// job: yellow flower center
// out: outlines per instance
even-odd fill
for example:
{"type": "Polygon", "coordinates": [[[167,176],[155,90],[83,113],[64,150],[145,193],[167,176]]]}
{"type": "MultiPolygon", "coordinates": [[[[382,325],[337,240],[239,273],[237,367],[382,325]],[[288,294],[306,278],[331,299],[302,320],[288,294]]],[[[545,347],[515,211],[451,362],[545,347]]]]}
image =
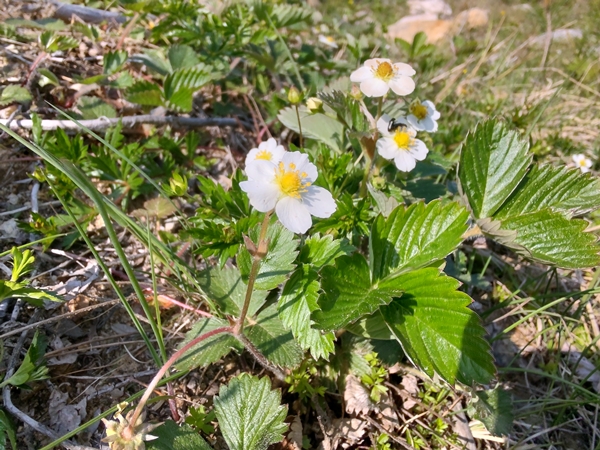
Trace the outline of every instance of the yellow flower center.
{"type": "Polygon", "coordinates": [[[265,160],[269,161],[272,159],[272,155],[269,151],[265,150],[262,150],[256,154],[255,160],[265,160]]]}
{"type": "Polygon", "coordinates": [[[580,159],[578,162],[579,166],[585,167],[587,164],[586,165],[586,160],[584,159],[580,159]]]}
{"type": "Polygon", "coordinates": [[[333,37],[332,36],[328,36],[325,38],[327,42],[332,43],[336,42],[335,41],[333,37]]]}
{"type": "Polygon", "coordinates": [[[427,107],[420,103],[416,103],[410,106],[410,111],[419,121],[424,119],[426,118],[428,114],[427,107]]]}
{"type": "Polygon", "coordinates": [[[378,64],[378,66],[374,69],[374,73],[376,77],[381,79],[385,81],[388,81],[392,79],[394,75],[394,70],[392,65],[389,62],[385,61],[378,64]]]}
{"type": "Polygon", "coordinates": [[[411,135],[405,130],[398,129],[394,134],[393,138],[397,146],[401,149],[408,150],[412,144],[413,139],[411,135]]]}
{"type": "Polygon", "coordinates": [[[287,169],[282,161],[281,161],[276,169],[275,178],[275,182],[278,186],[281,192],[287,196],[295,198],[301,198],[301,194],[307,191],[307,187],[312,184],[309,182],[302,182],[309,175],[304,172],[300,173],[296,168],[295,164],[289,163],[287,169]]]}

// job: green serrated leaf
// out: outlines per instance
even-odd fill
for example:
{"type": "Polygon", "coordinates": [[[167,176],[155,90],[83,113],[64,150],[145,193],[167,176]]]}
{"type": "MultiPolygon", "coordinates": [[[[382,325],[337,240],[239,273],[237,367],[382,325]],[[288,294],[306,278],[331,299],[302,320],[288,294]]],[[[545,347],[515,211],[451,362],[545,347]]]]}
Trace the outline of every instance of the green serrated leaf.
{"type": "Polygon", "coordinates": [[[454,202],[443,205],[440,201],[434,201],[426,205],[421,202],[412,205],[407,208],[402,205],[395,209],[387,219],[380,215],[374,222],[371,233],[369,251],[369,258],[374,279],[381,279],[394,272],[404,272],[408,270],[421,268],[444,258],[456,248],[462,240],[462,235],[467,229],[468,212],[461,206],[454,202]]]}
{"type": "Polygon", "coordinates": [[[496,372],[488,343],[483,338],[484,332],[479,317],[467,307],[471,302],[469,296],[457,290],[459,282],[452,278],[440,274],[437,268],[424,268],[400,276],[395,279],[404,292],[401,298],[396,298],[388,305],[381,308],[382,316],[412,362],[431,377],[436,372],[449,383],[453,384],[457,380],[468,385],[475,383],[488,384],[496,372]]]}
{"type": "Polygon", "coordinates": [[[160,106],[164,104],[162,91],[158,85],[152,82],[144,80],[139,80],[126,90],[125,95],[128,101],[146,106],[160,106]]]}
{"type": "Polygon", "coordinates": [[[348,325],[346,329],[357,336],[377,340],[391,340],[395,339],[395,335],[391,332],[379,310],[374,313],[363,318],[353,324],[348,325]]]}
{"type": "MultiPolygon", "coordinates": [[[[203,272],[198,280],[198,284],[208,296],[212,300],[219,306],[224,314],[236,317],[240,315],[245,298],[247,286],[242,280],[239,269],[235,267],[225,267],[221,269],[214,267],[203,272]]],[[[248,316],[252,317],[264,303],[268,292],[255,290],[252,295],[248,311],[248,316]]]]}
{"type": "MultiPolygon", "coordinates": [[[[326,359],[334,350],[334,343],[335,337],[332,332],[324,333],[312,327],[311,313],[319,309],[318,301],[320,286],[317,273],[309,269],[305,270],[304,266],[295,271],[284,286],[278,305],[279,315],[285,327],[291,330],[294,336],[302,348],[310,351],[313,358],[318,359],[322,357],[326,359]]],[[[337,254],[331,243],[335,241],[324,239],[314,239],[314,249],[317,255],[337,254]],[[329,242],[329,246],[320,244],[329,242]]],[[[320,260],[328,260],[328,257],[320,260]]]]}
{"type": "Polygon", "coordinates": [[[214,78],[210,73],[208,68],[193,67],[191,68],[176,70],[168,75],[165,79],[163,89],[165,98],[171,104],[185,112],[191,111],[194,92],[214,78]]]}
{"type": "Polygon", "coordinates": [[[17,450],[16,437],[16,428],[13,422],[8,414],[4,410],[0,408],[0,450],[6,450],[6,436],[9,440],[12,448],[12,450],[17,450]]]}
{"type": "Polygon", "coordinates": [[[260,379],[244,373],[230,380],[229,386],[221,386],[218,396],[214,398],[215,411],[222,434],[230,449],[243,450],[266,450],[269,445],[279,442],[283,439],[283,433],[287,430],[287,426],[284,422],[287,412],[287,407],[280,405],[282,395],[277,391],[272,391],[270,382],[267,377],[260,379]]]}
{"type": "Polygon", "coordinates": [[[478,391],[475,392],[476,396],[469,406],[474,408],[474,416],[483,423],[491,434],[498,436],[509,435],[512,429],[513,417],[511,395],[498,386],[492,390],[478,391]]]}
{"type": "Polygon", "coordinates": [[[523,255],[534,259],[542,263],[551,264],[564,268],[579,268],[592,267],[600,264],[600,248],[597,244],[597,237],[591,233],[584,232],[588,225],[586,221],[577,219],[569,220],[559,213],[547,209],[541,211],[508,218],[501,221],[501,230],[509,230],[517,232],[513,243],[505,242],[523,255]]]}
{"type": "MultiPolygon", "coordinates": [[[[179,359],[175,365],[176,368],[181,371],[190,370],[197,367],[203,367],[220,360],[224,356],[232,350],[241,351],[243,347],[236,338],[229,334],[222,333],[209,338],[201,342],[190,349],[179,359]]],[[[204,318],[198,319],[190,331],[186,335],[179,347],[180,349],[189,342],[203,334],[220,327],[229,326],[229,323],[223,320],[214,318],[204,318]]]]}
{"type": "Polygon", "coordinates": [[[16,85],[7,85],[2,91],[0,95],[0,106],[7,105],[14,102],[20,103],[24,103],[29,101],[33,98],[26,88],[16,85]]]}
{"type": "Polygon", "coordinates": [[[335,266],[326,266],[322,271],[322,277],[321,286],[324,292],[319,299],[320,310],[316,310],[312,315],[316,327],[325,330],[332,331],[341,328],[367,314],[373,313],[378,308],[389,303],[394,296],[400,296],[403,292],[396,287],[394,281],[382,281],[378,284],[372,284],[371,276],[366,259],[361,254],[357,253],[351,256],[343,256],[337,259],[335,266]]]}
{"type": "Polygon", "coordinates": [[[495,220],[534,212],[548,208],[571,215],[579,215],[600,208],[600,181],[589,174],[583,174],[577,169],[558,168],[550,166],[533,166],[517,189],[494,216],[495,220]]]}
{"type": "Polygon", "coordinates": [[[276,365],[287,368],[295,368],[300,364],[303,354],[302,350],[294,340],[292,333],[285,328],[278,315],[276,305],[271,305],[260,313],[256,319],[256,323],[248,327],[246,334],[248,338],[268,360],[276,365]]]}
{"type": "Polygon", "coordinates": [[[78,109],[80,110],[81,114],[84,119],[96,119],[101,117],[116,118],[117,116],[115,109],[106,103],[101,98],[86,96],[81,96],[78,101],[78,109]]]}
{"type": "Polygon", "coordinates": [[[151,450],[212,450],[212,447],[190,426],[186,424],[179,425],[172,420],[168,420],[158,427],[153,430],[150,434],[159,438],[145,442],[146,449],[151,450]]]}
{"type": "Polygon", "coordinates": [[[299,260],[304,263],[309,264],[317,268],[333,263],[338,256],[348,255],[356,249],[346,241],[339,239],[335,239],[330,235],[321,236],[318,232],[317,234],[307,237],[302,248],[299,256],[299,260]]]}
{"type": "Polygon", "coordinates": [[[517,132],[509,129],[505,123],[495,120],[489,120],[477,125],[474,132],[470,132],[461,148],[458,176],[459,185],[462,193],[466,198],[475,218],[483,218],[492,216],[500,207],[517,187],[527,172],[532,157],[528,152],[528,143],[519,137],[517,132]]]}
{"type": "MultiPolygon", "coordinates": [[[[333,118],[321,113],[314,114],[310,113],[304,105],[299,107],[300,120],[304,137],[317,140],[338,151],[342,151],[344,138],[344,127],[340,122],[333,118]]],[[[299,132],[298,118],[294,107],[287,107],[280,111],[277,117],[279,121],[288,128],[296,132],[299,132]]]]}
{"type": "Polygon", "coordinates": [[[170,47],[168,51],[168,58],[172,68],[174,70],[190,68],[196,65],[200,62],[194,50],[190,46],[186,45],[175,45],[170,47]]]}
{"type": "MultiPolygon", "coordinates": [[[[261,260],[258,274],[255,284],[255,289],[265,290],[269,290],[273,289],[285,281],[289,273],[292,272],[295,266],[293,263],[298,253],[298,247],[299,241],[295,237],[294,233],[288,230],[278,222],[271,222],[267,231],[268,247],[268,252],[265,258],[261,260]]],[[[252,262],[252,257],[245,247],[239,255],[237,259],[238,266],[244,278],[247,278],[251,268],[252,262]]],[[[253,242],[257,243],[260,233],[260,224],[249,231],[249,236],[253,242]]]]}
{"type": "Polygon", "coordinates": [[[147,50],[146,49],[144,54],[136,54],[130,58],[132,62],[134,62],[146,65],[148,68],[161,75],[165,76],[172,72],[172,68],[169,61],[165,58],[164,53],[161,49],[151,49],[147,50]]]}
{"type": "Polygon", "coordinates": [[[126,51],[121,51],[117,50],[115,51],[110,51],[105,54],[103,58],[103,73],[107,75],[111,75],[117,72],[123,65],[127,60],[128,55],[126,51]]]}
{"type": "Polygon", "coordinates": [[[44,357],[47,344],[47,339],[43,334],[42,336],[37,331],[33,338],[30,346],[20,366],[11,377],[0,383],[0,388],[10,384],[14,386],[21,386],[29,382],[42,380],[48,378],[48,369],[44,363],[44,357]]]}

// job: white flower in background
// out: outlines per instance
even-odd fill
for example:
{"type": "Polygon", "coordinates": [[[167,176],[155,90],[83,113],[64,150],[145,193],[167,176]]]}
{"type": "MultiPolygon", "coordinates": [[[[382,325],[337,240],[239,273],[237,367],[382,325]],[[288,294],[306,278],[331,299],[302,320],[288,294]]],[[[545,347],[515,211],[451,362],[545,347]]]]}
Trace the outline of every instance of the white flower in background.
{"type": "Polygon", "coordinates": [[[582,154],[574,154],[576,155],[572,155],[572,158],[576,166],[576,167],[580,168],[581,172],[585,173],[589,172],[589,171],[592,166],[592,161],[588,158],[584,157],[586,156],[582,154]]]}
{"type": "Polygon", "coordinates": [[[392,122],[390,117],[384,114],[377,122],[377,127],[381,136],[376,143],[376,147],[379,154],[384,158],[389,160],[393,160],[397,168],[401,171],[408,172],[415,168],[417,162],[425,159],[428,153],[426,145],[420,140],[415,138],[416,132],[404,118],[396,119],[392,122]]]}
{"type": "Polygon", "coordinates": [[[415,130],[420,131],[433,132],[437,131],[438,127],[437,121],[440,117],[440,113],[436,109],[435,105],[431,101],[427,100],[421,102],[417,100],[409,106],[409,111],[410,113],[407,118],[408,122],[415,130]]]}
{"type": "Polygon", "coordinates": [[[417,72],[409,65],[404,63],[392,63],[390,59],[380,58],[370,59],[365,61],[363,67],[356,70],[351,74],[350,78],[352,82],[360,83],[360,89],[367,97],[382,97],[391,89],[398,95],[407,95],[413,92],[415,88],[415,83],[411,77],[417,72]]]}
{"type": "Polygon", "coordinates": [[[336,43],[334,38],[331,36],[327,36],[320,34],[318,37],[319,42],[320,42],[332,48],[337,49],[338,47],[337,43],[336,43]]]}
{"type": "Polygon", "coordinates": [[[282,225],[294,233],[305,233],[312,225],[311,215],[321,218],[328,218],[336,211],[336,204],[330,192],[323,188],[311,185],[318,176],[316,166],[309,161],[307,155],[299,152],[285,152],[280,161],[275,163],[262,159],[258,159],[247,165],[246,170],[248,180],[240,183],[241,189],[248,194],[252,206],[262,213],[274,210],[282,225]]]}
{"type": "Polygon", "coordinates": [[[274,138],[270,138],[266,141],[264,141],[259,144],[258,148],[254,148],[250,150],[246,157],[245,164],[247,166],[252,162],[258,160],[264,160],[269,161],[276,163],[280,161],[286,151],[282,145],[278,145],[276,140],[274,138]]]}

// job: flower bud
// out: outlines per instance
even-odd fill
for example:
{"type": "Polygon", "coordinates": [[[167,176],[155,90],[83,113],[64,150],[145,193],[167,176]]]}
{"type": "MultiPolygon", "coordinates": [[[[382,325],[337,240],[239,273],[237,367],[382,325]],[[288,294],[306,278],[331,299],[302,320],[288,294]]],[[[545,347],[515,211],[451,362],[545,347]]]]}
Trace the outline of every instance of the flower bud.
{"type": "Polygon", "coordinates": [[[313,114],[323,112],[323,101],[320,99],[316,97],[311,97],[306,101],[306,105],[309,111],[313,114]]]}
{"type": "Polygon", "coordinates": [[[295,105],[301,102],[302,98],[301,99],[301,94],[297,88],[293,86],[289,89],[288,94],[288,100],[290,103],[295,105]]]}
{"type": "Polygon", "coordinates": [[[363,97],[363,95],[360,89],[357,85],[353,85],[350,93],[351,97],[358,101],[360,101],[363,97]]]}

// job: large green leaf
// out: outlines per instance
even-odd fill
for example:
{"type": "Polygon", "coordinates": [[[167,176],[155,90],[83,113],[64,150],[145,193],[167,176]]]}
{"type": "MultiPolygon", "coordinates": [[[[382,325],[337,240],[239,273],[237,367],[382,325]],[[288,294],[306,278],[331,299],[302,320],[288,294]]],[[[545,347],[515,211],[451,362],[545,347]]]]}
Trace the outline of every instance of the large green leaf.
{"type": "Polygon", "coordinates": [[[535,259],[541,262],[565,268],[577,268],[592,267],[600,264],[600,254],[596,236],[591,233],[583,232],[587,225],[587,221],[576,219],[569,220],[559,213],[548,209],[505,219],[501,223],[501,230],[512,230],[516,232],[513,243],[506,243],[524,255],[535,259]]]}
{"type": "Polygon", "coordinates": [[[319,299],[319,310],[314,311],[312,315],[316,327],[325,330],[333,331],[355,321],[364,315],[372,313],[381,306],[389,303],[393,297],[402,295],[402,291],[396,287],[395,280],[388,281],[384,280],[376,284],[372,283],[369,268],[366,260],[361,254],[357,253],[351,256],[343,256],[337,259],[335,266],[327,266],[323,268],[321,285],[324,292],[319,299]]]}
{"type": "Polygon", "coordinates": [[[200,62],[194,50],[190,46],[181,44],[183,45],[174,45],[169,48],[167,55],[171,66],[173,70],[184,69],[192,67],[196,65],[200,62]]]}
{"type": "Polygon", "coordinates": [[[383,317],[413,363],[430,376],[437,373],[449,383],[453,383],[457,380],[468,385],[475,383],[489,383],[494,376],[495,370],[488,343],[483,338],[484,330],[477,315],[467,307],[472,300],[465,294],[456,290],[459,284],[455,279],[440,274],[437,268],[424,268],[400,276],[395,279],[404,292],[401,298],[396,298],[388,305],[381,308],[383,317]]]}
{"type": "Polygon", "coordinates": [[[370,241],[369,254],[370,263],[374,280],[381,279],[393,272],[402,272],[426,266],[437,260],[443,259],[457,247],[462,240],[462,236],[467,228],[468,212],[455,202],[443,204],[439,201],[434,201],[426,205],[421,202],[412,205],[407,208],[401,205],[394,210],[387,219],[380,215],[373,224],[370,241]]]}
{"type": "MultiPolygon", "coordinates": [[[[283,227],[279,222],[271,222],[267,234],[267,238],[269,241],[267,255],[261,260],[259,272],[255,284],[255,289],[269,290],[274,288],[285,281],[288,274],[292,272],[295,266],[293,263],[298,253],[297,247],[299,243],[292,232],[283,227]]],[[[238,265],[243,276],[247,280],[252,264],[252,257],[245,247],[240,253],[237,260],[238,265]]],[[[260,224],[258,226],[249,231],[249,235],[253,242],[257,243],[260,232],[260,224]]]]}
{"type": "MultiPolygon", "coordinates": [[[[198,279],[198,283],[209,298],[215,302],[221,309],[224,314],[239,317],[245,298],[247,287],[246,283],[242,280],[239,269],[235,267],[226,267],[221,269],[217,267],[213,267],[201,273],[198,279]]],[[[247,315],[251,318],[264,303],[268,292],[255,290],[252,295],[247,315]]]]}
{"type": "Polygon", "coordinates": [[[498,436],[509,435],[512,429],[513,417],[513,413],[512,402],[510,394],[498,386],[492,390],[476,391],[472,401],[469,405],[468,411],[470,416],[480,420],[491,434],[498,436]]]}
{"type": "MultiPolygon", "coordinates": [[[[176,362],[175,367],[181,371],[194,369],[193,368],[206,366],[219,360],[233,349],[240,351],[244,348],[239,341],[230,334],[222,333],[211,337],[199,343],[184,353],[180,359],[176,362]]],[[[180,349],[185,345],[201,335],[220,327],[229,326],[229,323],[223,320],[214,318],[204,318],[198,319],[190,331],[186,335],[183,341],[179,346],[180,349]]]]}
{"type": "Polygon", "coordinates": [[[277,309],[276,305],[271,305],[260,313],[256,319],[256,323],[248,327],[246,334],[248,338],[269,361],[279,366],[287,368],[293,368],[298,366],[302,359],[303,351],[294,340],[292,333],[285,328],[278,315],[277,309]]]}
{"type": "Polygon", "coordinates": [[[569,215],[587,213],[600,207],[600,181],[588,174],[584,175],[577,169],[558,168],[550,166],[533,166],[517,189],[495,215],[494,218],[504,218],[538,211],[547,208],[563,212],[569,215]]]}
{"type": "Polygon", "coordinates": [[[287,412],[287,407],[280,405],[282,395],[277,391],[272,391],[270,382],[267,377],[260,379],[244,373],[231,380],[228,386],[222,386],[218,396],[214,398],[215,411],[221,432],[230,449],[241,450],[266,450],[270,444],[280,442],[283,438],[283,433],[287,430],[287,426],[284,422],[287,412]]]}
{"type": "Polygon", "coordinates": [[[180,425],[171,420],[167,421],[152,431],[151,435],[156,436],[158,439],[148,441],[144,444],[148,450],[212,450],[212,447],[190,426],[184,423],[180,425]]]}
{"type": "MultiPolygon", "coordinates": [[[[313,358],[317,359],[321,357],[326,358],[334,351],[334,343],[335,337],[332,332],[325,333],[312,327],[311,313],[319,309],[318,302],[320,286],[317,273],[305,266],[297,269],[284,286],[278,305],[279,315],[285,327],[291,330],[294,336],[302,348],[309,349],[313,358]]],[[[318,253],[323,255],[336,253],[325,252],[318,253]]]]}
{"type": "Polygon", "coordinates": [[[474,132],[469,133],[464,144],[462,145],[458,173],[459,183],[461,191],[466,198],[475,218],[483,218],[492,216],[516,188],[527,172],[528,167],[531,161],[527,142],[520,138],[516,131],[509,130],[505,123],[495,120],[489,120],[477,125],[474,132]]]}
{"type": "Polygon", "coordinates": [[[318,232],[317,234],[307,237],[303,244],[299,257],[300,262],[310,264],[318,268],[328,264],[333,264],[336,258],[340,256],[349,254],[356,249],[346,241],[339,239],[335,239],[330,235],[321,236],[318,232]]]}
{"type": "MultiPolygon", "coordinates": [[[[308,111],[306,107],[302,106],[299,109],[300,121],[302,128],[302,133],[305,138],[311,138],[319,141],[339,151],[342,151],[344,136],[344,127],[339,121],[325,114],[320,113],[312,114],[308,111]]],[[[292,130],[298,133],[299,131],[298,116],[294,107],[288,107],[280,111],[278,117],[279,121],[292,130]]]]}

